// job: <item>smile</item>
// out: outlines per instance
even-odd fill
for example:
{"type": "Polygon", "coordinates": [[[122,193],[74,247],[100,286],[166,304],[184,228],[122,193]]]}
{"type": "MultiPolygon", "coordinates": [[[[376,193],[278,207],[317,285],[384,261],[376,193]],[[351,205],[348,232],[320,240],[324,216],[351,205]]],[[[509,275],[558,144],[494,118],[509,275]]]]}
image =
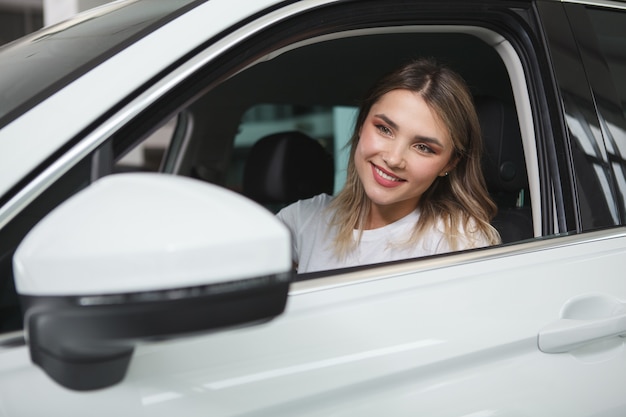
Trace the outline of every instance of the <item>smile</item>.
{"type": "Polygon", "coordinates": [[[403,180],[397,177],[390,175],[378,168],[379,167],[374,166],[375,171],[383,178],[392,181],[403,181],[403,180]]]}
{"type": "Polygon", "coordinates": [[[372,168],[374,173],[374,178],[376,182],[383,186],[388,187],[395,187],[407,181],[403,179],[389,173],[383,170],[376,165],[372,164],[372,168]]]}

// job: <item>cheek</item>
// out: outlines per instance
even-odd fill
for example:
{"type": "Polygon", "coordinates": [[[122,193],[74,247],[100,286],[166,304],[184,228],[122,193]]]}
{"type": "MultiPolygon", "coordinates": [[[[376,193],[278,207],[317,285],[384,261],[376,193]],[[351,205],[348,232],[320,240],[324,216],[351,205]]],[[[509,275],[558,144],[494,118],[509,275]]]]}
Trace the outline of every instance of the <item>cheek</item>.
{"type": "Polygon", "coordinates": [[[377,152],[376,142],[372,136],[371,132],[365,129],[362,129],[359,141],[357,145],[355,154],[358,156],[366,156],[371,154],[377,152]]]}
{"type": "Polygon", "coordinates": [[[362,135],[359,141],[356,146],[354,154],[354,164],[357,173],[362,179],[364,174],[370,169],[369,162],[373,156],[373,152],[369,149],[367,140],[364,140],[362,135]]]}
{"type": "Polygon", "coordinates": [[[429,157],[422,155],[417,152],[407,152],[405,155],[406,169],[411,175],[421,177],[429,177],[438,173],[442,166],[442,160],[439,160],[431,156],[429,157]]]}
{"type": "Polygon", "coordinates": [[[363,141],[364,140],[360,139],[356,146],[356,148],[354,154],[354,162],[357,169],[358,170],[360,170],[363,165],[365,164],[365,160],[367,157],[366,153],[364,152],[363,141]]]}

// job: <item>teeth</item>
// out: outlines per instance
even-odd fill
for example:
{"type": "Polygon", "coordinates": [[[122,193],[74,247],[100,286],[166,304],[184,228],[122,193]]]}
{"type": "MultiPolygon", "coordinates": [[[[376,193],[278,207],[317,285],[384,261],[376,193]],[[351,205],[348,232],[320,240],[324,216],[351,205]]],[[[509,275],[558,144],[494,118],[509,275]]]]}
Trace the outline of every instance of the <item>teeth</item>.
{"type": "Polygon", "coordinates": [[[375,167],[375,169],[379,176],[380,176],[385,179],[392,181],[401,181],[399,178],[391,176],[379,169],[380,168],[375,167]]]}

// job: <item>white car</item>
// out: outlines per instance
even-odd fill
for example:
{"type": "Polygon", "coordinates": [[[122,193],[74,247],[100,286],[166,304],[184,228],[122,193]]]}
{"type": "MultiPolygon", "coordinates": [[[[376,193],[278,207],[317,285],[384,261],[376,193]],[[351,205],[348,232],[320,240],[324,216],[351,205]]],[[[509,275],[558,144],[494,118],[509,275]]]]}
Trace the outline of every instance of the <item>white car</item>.
{"type": "Polygon", "coordinates": [[[382,416],[626,416],[626,3],[611,1],[225,0],[131,0],[114,2],[0,48],[0,416],[382,416]],[[502,245],[417,259],[299,275],[291,270],[290,235],[272,213],[289,202],[321,192],[336,193],[343,183],[348,138],[357,102],[367,87],[383,73],[412,58],[433,55],[462,74],[474,92],[486,143],[484,166],[489,189],[500,209],[494,223],[505,240],[502,245]]]}

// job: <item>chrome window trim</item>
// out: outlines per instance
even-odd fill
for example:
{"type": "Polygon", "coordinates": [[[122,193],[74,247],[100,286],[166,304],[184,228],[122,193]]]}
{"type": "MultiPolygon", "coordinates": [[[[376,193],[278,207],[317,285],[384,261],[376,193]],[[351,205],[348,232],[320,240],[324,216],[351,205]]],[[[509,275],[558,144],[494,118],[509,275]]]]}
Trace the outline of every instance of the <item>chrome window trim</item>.
{"type": "Polygon", "coordinates": [[[561,0],[562,3],[580,4],[584,5],[601,7],[626,10],[626,3],[621,1],[607,0],[561,0]]]}
{"type": "Polygon", "coordinates": [[[291,284],[289,296],[293,296],[358,284],[393,278],[410,274],[416,274],[448,267],[458,267],[475,263],[499,260],[509,257],[533,254],[541,251],[571,247],[590,243],[615,239],[626,239],[626,227],[622,226],[616,228],[571,235],[554,236],[542,239],[534,239],[521,243],[510,244],[456,253],[428,258],[418,258],[413,261],[400,261],[395,263],[383,265],[376,265],[356,271],[334,273],[330,270],[328,276],[322,276],[309,279],[304,279],[291,284]]]}

